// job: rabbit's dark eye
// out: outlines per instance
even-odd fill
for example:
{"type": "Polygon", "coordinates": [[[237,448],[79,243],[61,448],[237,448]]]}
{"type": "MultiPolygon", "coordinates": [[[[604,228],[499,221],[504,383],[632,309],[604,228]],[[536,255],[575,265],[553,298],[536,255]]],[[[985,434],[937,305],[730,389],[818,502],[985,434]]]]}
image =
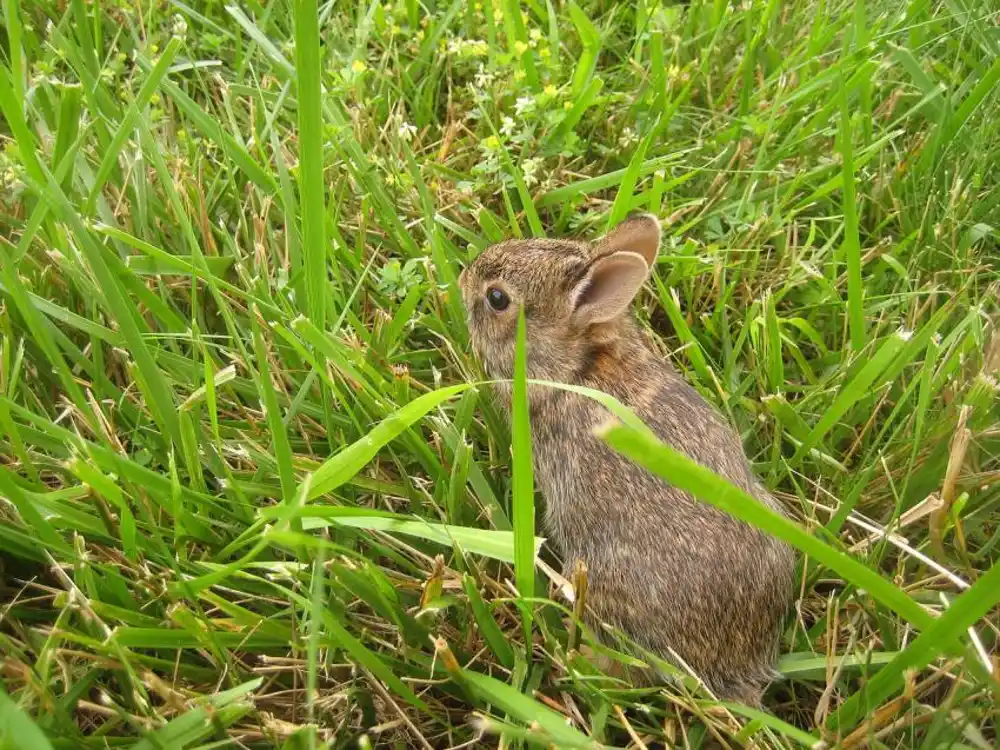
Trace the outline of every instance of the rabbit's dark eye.
{"type": "Polygon", "coordinates": [[[495,311],[500,312],[506,310],[510,304],[510,300],[507,294],[502,290],[496,287],[490,287],[486,293],[486,299],[490,307],[495,311]]]}

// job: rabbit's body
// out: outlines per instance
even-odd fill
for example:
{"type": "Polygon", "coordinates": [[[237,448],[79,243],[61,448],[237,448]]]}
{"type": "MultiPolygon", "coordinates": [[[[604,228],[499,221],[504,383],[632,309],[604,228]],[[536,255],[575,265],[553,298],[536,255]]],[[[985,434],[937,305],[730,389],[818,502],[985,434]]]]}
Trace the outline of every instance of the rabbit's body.
{"type": "MultiPolygon", "coordinates": [[[[546,500],[545,531],[560,550],[568,572],[579,558],[588,568],[588,600],[596,632],[604,621],[666,660],[684,662],[718,694],[754,703],[772,676],[781,621],[791,596],[794,555],[785,545],[657,478],[607,447],[592,432],[611,417],[605,408],[592,399],[572,392],[532,385],[529,394],[536,477],[546,500]]],[[[605,277],[631,285],[626,257],[624,269],[605,258],[636,253],[616,251],[605,242],[597,245],[543,241],[505,244],[488,249],[463,276],[463,292],[469,309],[473,344],[491,377],[510,377],[513,355],[512,316],[478,303],[484,285],[503,284],[503,294],[526,305],[529,377],[591,387],[608,393],[630,407],[664,441],[777,510],[781,509],[754,477],[737,435],[702,397],[644,344],[642,333],[629,314],[612,314],[622,306],[605,277]],[[587,312],[587,304],[604,305],[605,312],[587,312]]],[[[509,387],[498,388],[501,400],[509,407],[509,387]]]]}
{"type": "MultiPolygon", "coordinates": [[[[719,694],[755,703],[761,688],[771,680],[778,642],[776,628],[788,606],[794,561],[790,550],[770,537],[644,472],[595,437],[592,429],[608,421],[609,413],[591,398],[564,391],[550,390],[533,410],[532,422],[537,481],[546,500],[545,531],[561,551],[567,576],[577,558],[588,567],[588,599],[596,619],[620,629],[645,648],[670,660],[671,649],[719,694]]],[[[639,331],[630,331],[596,352],[578,384],[604,391],[626,404],[666,443],[777,509],[750,472],[737,436],[691,386],[642,344],[639,331]],[[615,374],[622,361],[648,385],[643,387],[615,374]]]]}

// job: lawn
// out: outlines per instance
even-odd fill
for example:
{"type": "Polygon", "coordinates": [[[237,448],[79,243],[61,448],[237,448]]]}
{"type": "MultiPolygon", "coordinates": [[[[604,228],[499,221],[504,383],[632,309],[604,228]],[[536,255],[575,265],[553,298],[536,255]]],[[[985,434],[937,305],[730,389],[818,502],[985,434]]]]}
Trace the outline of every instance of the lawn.
{"type": "Polygon", "coordinates": [[[994,0],[567,2],[561,0],[352,3],[78,0],[3,0],[0,62],[0,748],[696,747],[995,748],[1000,710],[1000,409],[1000,10],[994,0]],[[596,237],[635,210],[661,217],[664,251],[635,311],[666,359],[738,428],[758,474],[788,510],[790,522],[739,502],[728,486],[627,425],[605,438],[705,500],[733,510],[801,550],[796,604],[785,624],[780,672],[759,711],[717,701],[688,676],[656,690],[607,678],[580,652],[595,636],[577,626],[556,549],[541,541],[543,497],[532,494],[528,423],[517,414],[509,427],[471,357],[456,277],[480,249],[505,237],[596,237]]]}

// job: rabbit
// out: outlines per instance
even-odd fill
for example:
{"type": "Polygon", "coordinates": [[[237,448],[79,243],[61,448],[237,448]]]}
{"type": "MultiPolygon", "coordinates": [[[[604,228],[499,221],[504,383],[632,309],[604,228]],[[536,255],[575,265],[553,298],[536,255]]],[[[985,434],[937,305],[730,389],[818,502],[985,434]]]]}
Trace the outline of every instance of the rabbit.
{"type": "MultiPolygon", "coordinates": [[[[567,577],[578,559],[588,568],[588,624],[599,634],[605,622],[665,661],[688,666],[719,697],[759,706],[764,690],[773,678],[783,619],[792,600],[795,554],[787,545],[678,489],[619,455],[595,436],[594,429],[608,422],[612,415],[596,401],[572,392],[532,383],[528,392],[536,481],[545,499],[544,531],[561,552],[567,577]]],[[[642,330],[630,313],[631,303],[651,272],[660,244],[660,223],[649,214],[630,217],[595,243],[546,239],[510,240],[486,248],[458,277],[473,350],[489,379],[512,379],[518,309],[525,309],[528,378],[591,387],[610,394],[632,409],[664,442],[733,483],[776,512],[784,512],[754,475],[736,432],[674,369],[646,345],[642,330]]],[[[509,419],[512,389],[510,382],[494,384],[496,395],[509,419]]]]}

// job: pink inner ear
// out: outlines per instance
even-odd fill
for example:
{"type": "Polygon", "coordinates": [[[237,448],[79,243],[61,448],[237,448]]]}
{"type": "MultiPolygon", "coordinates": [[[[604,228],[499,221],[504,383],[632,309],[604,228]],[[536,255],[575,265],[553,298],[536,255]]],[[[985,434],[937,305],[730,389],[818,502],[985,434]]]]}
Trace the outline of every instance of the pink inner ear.
{"type": "Polygon", "coordinates": [[[581,323],[585,325],[610,321],[626,312],[632,300],[641,287],[648,273],[648,266],[639,254],[632,252],[617,252],[594,261],[587,276],[577,287],[572,298],[574,317],[581,323]]]}

